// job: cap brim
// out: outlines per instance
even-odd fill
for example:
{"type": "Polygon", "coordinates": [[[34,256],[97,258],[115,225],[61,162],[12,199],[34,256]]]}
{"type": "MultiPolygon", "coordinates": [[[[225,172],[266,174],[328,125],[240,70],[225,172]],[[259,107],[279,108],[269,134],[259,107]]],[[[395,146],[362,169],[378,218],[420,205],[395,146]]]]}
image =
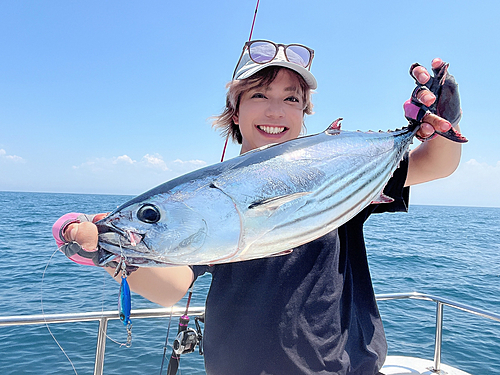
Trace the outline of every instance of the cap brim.
{"type": "Polygon", "coordinates": [[[265,68],[272,66],[279,66],[287,68],[292,70],[296,72],[301,75],[304,79],[307,85],[313,90],[317,88],[317,82],[315,78],[312,73],[308,70],[304,68],[299,65],[286,61],[274,60],[265,64],[258,64],[253,62],[249,64],[248,63],[239,69],[234,79],[237,80],[245,79],[250,77],[259,71],[265,68]]]}

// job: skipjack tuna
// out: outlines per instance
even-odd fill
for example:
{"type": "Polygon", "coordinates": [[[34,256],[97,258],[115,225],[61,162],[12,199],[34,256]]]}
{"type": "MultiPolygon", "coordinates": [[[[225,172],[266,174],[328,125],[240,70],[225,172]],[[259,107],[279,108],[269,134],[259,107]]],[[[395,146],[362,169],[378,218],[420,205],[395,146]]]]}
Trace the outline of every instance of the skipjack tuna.
{"type": "MultiPolygon", "coordinates": [[[[342,131],[337,120],[324,132],[253,150],[228,161],[209,166],[169,181],[125,203],[98,223],[100,260],[102,265],[117,257],[123,257],[127,264],[134,266],[154,266],[215,264],[247,260],[283,254],[296,247],[318,238],[344,224],[372,202],[392,201],[381,192],[409,147],[420,125],[415,123],[403,129],[390,132],[356,132],[342,131]]],[[[457,142],[467,141],[452,128],[449,132],[439,134],[457,142]]]]}

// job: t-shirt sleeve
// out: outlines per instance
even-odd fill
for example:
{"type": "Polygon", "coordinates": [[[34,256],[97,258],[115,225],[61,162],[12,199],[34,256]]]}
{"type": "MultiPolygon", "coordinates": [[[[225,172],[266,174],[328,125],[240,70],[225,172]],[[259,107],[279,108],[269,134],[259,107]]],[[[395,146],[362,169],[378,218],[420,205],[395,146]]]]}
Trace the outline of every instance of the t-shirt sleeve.
{"type": "Polygon", "coordinates": [[[193,282],[194,283],[198,277],[202,275],[207,272],[210,272],[210,270],[209,270],[211,267],[207,265],[196,265],[192,266],[188,266],[192,269],[194,275],[193,282]]]}
{"type": "Polygon", "coordinates": [[[410,188],[404,186],[407,178],[409,157],[407,153],[401,161],[399,167],[394,171],[393,175],[384,188],[384,194],[395,201],[388,203],[373,204],[368,207],[371,213],[394,212],[407,212],[408,210],[410,188]]]}

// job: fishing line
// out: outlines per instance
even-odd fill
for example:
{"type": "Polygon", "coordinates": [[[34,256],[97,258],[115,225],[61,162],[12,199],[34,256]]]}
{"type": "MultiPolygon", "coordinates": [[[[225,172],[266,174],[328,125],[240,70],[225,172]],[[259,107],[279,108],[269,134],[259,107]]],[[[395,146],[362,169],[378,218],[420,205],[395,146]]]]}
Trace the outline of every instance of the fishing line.
{"type": "MultiPolygon", "coordinates": [[[[73,363],[64,349],[55,336],[51,330],[49,325],[45,318],[44,303],[43,299],[44,285],[45,276],[49,265],[52,259],[59,250],[60,249],[56,249],[52,254],[49,259],[46,265],[42,274],[41,283],[41,289],[40,298],[41,310],[45,325],[49,333],[56,344],[62,352],[70,364],[75,374],[75,375],[79,375],[73,363]]],[[[102,295],[101,308],[102,314],[104,311],[104,296],[106,276],[104,273],[103,278],[103,288],[102,295]]],[[[127,343],[123,343],[115,340],[106,334],[106,338],[122,347],[123,346],[127,346],[127,343]]]]}
{"type": "MultiPolygon", "coordinates": [[[[260,0],[257,0],[256,6],[253,19],[249,36],[249,41],[251,41],[252,36],[256,19],[257,14],[260,0]]],[[[227,148],[229,136],[229,134],[228,134],[225,141],[221,158],[221,162],[225,161],[224,160],[225,154],[227,148]]]]}
{"type": "Polygon", "coordinates": [[[172,317],[173,313],[173,306],[171,306],[171,308],[169,320],[166,337],[164,347],[163,354],[160,371],[160,375],[162,375],[163,367],[164,367],[164,363],[166,356],[166,352],[168,348],[168,342],[169,334],[171,326],[172,317]]]}
{"type": "MultiPolygon", "coordinates": [[[[127,279],[129,274],[127,271],[126,260],[123,250],[120,237],[118,237],[120,249],[120,259],[114,273],[115,278],[121,271],[121,280],[118,304],[119,315],[120,319],[126,327],[127,333],[127,340],[125,346],[129,348],[132,344],[132,323],[130,319],[131,309],[131,294],[130,289],[128,285],[127,279]]],[[[126,232],[132,237],[129,231],[126,232]]],[[[135,247],[135,240],[132,244],[135,247]]]]}
{"type": "Polygon", "coordinates": [[[43,303],[43,287],[45,275],[48,267],[53,257],[59,250],[60,249],[56,249],[52,254],[47,263],[44,270],[42,275],[41,286],[41,294],[40,298],[42,315],[47,329],[50,334],[55,342],[69,362],[72,367],[75,374],[78,375],[78,374],[75,367],[73,363],[69,357],[66,352],[55,337],[50,328],[45,318],[45,315],[43,303]]]}

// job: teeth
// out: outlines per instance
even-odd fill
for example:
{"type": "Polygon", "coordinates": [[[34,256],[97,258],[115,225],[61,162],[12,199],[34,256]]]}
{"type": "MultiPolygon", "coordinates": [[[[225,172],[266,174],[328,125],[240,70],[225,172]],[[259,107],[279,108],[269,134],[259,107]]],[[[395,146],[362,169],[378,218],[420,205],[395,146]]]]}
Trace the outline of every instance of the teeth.
{"type": "Polygon", "coordinates": [[[269,134],[277,134],[282,133],[285,129],[285,127],[264,126],[259,126],[259,129],[269,134]]]}

